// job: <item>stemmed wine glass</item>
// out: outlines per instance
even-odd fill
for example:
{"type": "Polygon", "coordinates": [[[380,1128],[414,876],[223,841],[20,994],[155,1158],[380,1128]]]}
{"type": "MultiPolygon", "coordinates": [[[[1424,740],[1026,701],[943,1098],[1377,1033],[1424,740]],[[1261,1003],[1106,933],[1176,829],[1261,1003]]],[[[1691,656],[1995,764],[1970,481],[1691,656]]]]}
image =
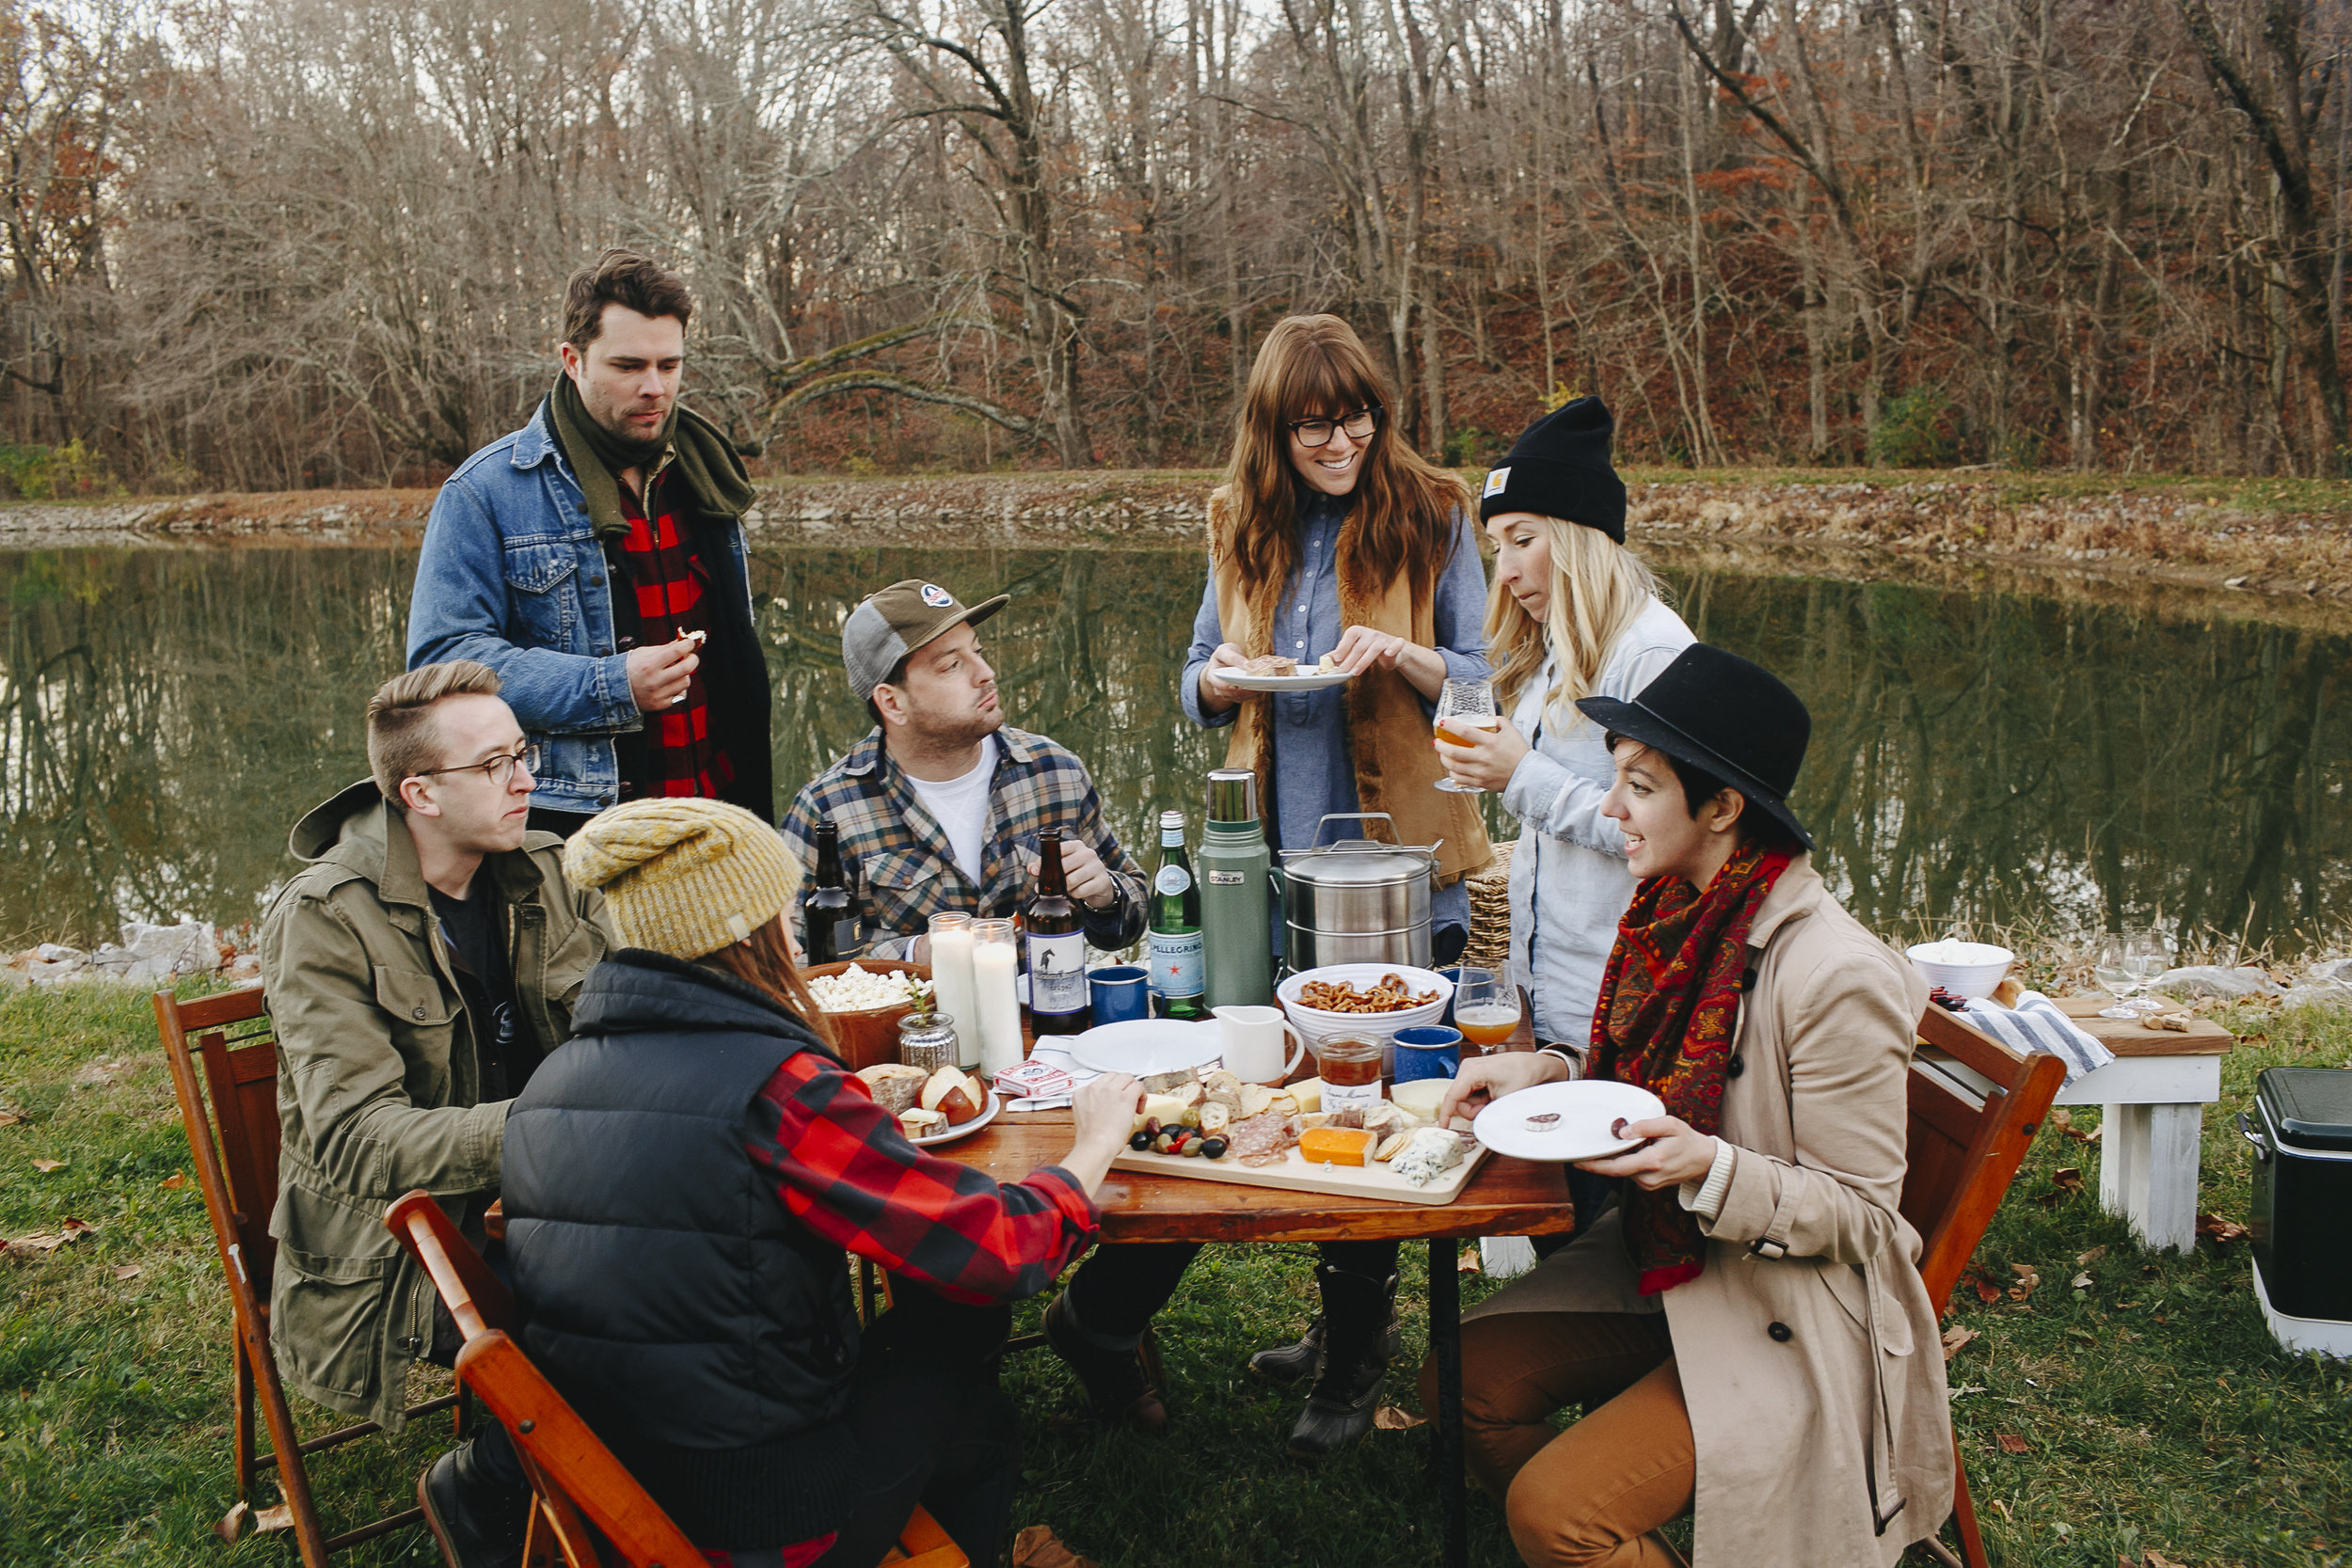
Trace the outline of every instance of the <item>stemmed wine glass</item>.
{"type": "MultiPolygon", "coordinates": [[[[1440,738],[1455,744],[1474,744],[1477,732],[1495,732],[1502,722],[1491,683],[1484,680],[1448,679],[1443,684],[1435,713],[1435,733],[1440,738]]],[[[1481,786],[1458,783],[1449,776],[1437,782],[1435,788],[1453,793],[1485,793],[1481,786]]]]}
{"type": "Polygon", "coordinates": [[[2100,1010],[2105,1017],[2136,1017],[2149,1009],[2149,1003],[2133,1001],[2170,966],[2171,953],[2161,932],[2142,929],[2104,937],[2094,960],[2094,977],[2120,1002],[2118,1006],[2100,1010]]]}
{"type": "Polygon", "coordinates": [[[1460,970],[1454,996],[1453,1022],[1467,1043],[1477,1046],[1481,1054],[1499,1050],[1518,1026],[1522,1008],[1512,963],[1507,960],[1493,968],[1464,967],[1460,970]]]}

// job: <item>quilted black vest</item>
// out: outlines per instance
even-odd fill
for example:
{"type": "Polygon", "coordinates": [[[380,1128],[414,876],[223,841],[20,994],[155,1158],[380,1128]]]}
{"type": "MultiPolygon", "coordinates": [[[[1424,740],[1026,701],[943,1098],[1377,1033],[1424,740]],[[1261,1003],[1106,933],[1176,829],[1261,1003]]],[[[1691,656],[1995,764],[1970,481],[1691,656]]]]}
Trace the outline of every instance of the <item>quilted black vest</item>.
{"type": "Polygon", "coordinates": [[[859,1344],[845,1254],[795,1223],[744,1149],[756,1091],[787,1058],[824,1048],[796,1020],[756,990],[700,966],[627,949],[592,971],[574,1007],[576,1037],[541,1064],[505,1122],[502,1188],[513,1283],[527,1318],[523,1343],[533,1361],[698,1546],[750,1550],[808,1540],[835,1528],[859,1465],[854,1439],[842,1419],[859,1344]]]}

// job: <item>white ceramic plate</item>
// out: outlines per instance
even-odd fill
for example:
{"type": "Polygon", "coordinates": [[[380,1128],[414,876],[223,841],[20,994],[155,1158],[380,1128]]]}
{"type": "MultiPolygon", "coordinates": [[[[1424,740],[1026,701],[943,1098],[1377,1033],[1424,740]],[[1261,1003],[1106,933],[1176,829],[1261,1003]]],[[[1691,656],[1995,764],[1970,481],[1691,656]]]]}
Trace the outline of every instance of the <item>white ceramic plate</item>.
{"type": "Polygon", "coordinates": [[[1069,1053],[1079,1066],[1099,1072],[1121,1072],[1139,1078],[1187,1068],[1209,1069],[1220,1062],[1224,1035],[1221,1024],[1169,1019],[1143,1019],[1101,1025],[1070,1038],[1069,1053]]]}
{"type": "Polygon", "coordinates": [[[986,1101],[979,1115],[959,1125],[951,1125],[940,1132],[908,1139],[915,1147],[928,1147],[955,1141],[973,1133],[988,1124],[996,1116],[1002,1105],[1000,1098],[992,1088],[985,1091],[986,1101]]]}
{"type": "Polygon", "coordinates": [[[1643,1140],[1612,1137],[1609,1130],[1618,1117],[1635,1121],[1664,1115],[1662,1102],[1646,1089],[1613,1081],[1582,1080],[1535,1085],[1491,1101],[1473,1120],[1473,1133],[1481,1143],[1500,1153],[1535,1161],[1572,1162],[1610,1157],[1638,1148],[1643,1140]],[[1530,1126],[1530,1117],[1556,1114],[1559,1119],[1540,1129],[1530,1126]]]}
{"type": "Polygon", "coordinates": [[[1287,675],[1256,675],[1227,670],[1219,673],[1219,679],[1238,689],[1264,692],[1298,692],[1317,690],[1343,684],[1352,678],[1351,674],[1342,672],[1311,672],[1287,675]]]}

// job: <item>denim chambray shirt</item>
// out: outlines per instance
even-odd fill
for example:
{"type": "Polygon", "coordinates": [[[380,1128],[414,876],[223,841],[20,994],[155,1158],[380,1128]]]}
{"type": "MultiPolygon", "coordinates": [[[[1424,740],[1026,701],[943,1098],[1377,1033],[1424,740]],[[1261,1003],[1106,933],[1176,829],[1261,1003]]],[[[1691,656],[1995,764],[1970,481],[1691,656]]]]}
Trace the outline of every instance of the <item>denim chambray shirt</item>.
{"type": "MultiPolygon", "coordinates": [[[[1323,815],[1359,810],[1346,728],[1344,686],[1316,691],[1275,693],[1268,697],[1275,762],[1270,842],[1277,850],[1311,847],[1323,815]]],[[[1346,500],[1314,492],[1298,514],[1300,561],[1287,587],[1271,649],[1311,666],[1336,647],[1345,628],[1340,602],[1336,549],[1346,500]]],[[[1456,513],[1454,549],[1434,587],[1434,635],[1449,678],[1487,679],[1491,673],[1482,637],[1487,590],[1473,526],[1467,514],[1456,513]]],[[[1218,728],[1234,722],[1234,711],[1208,717],[1200,706],[1200,674],[1223,637],[1212,574],[1196,618],[1181,690],[1184,712],[1198,724],[1218,728]]],[[[1431,928],[1470,924],[1467,885],[1459,880],[1436,894],[1431,928]]],[[[1327,837],[1369,836],[1360,823],[1335,824],[1327,837]]],[[[1274,933],[1279,953],[1282,931],[1278,914],[1274,933]]],[[[1434,704],[1423,700],[1424,714],[1434,713],[1434,704]]]]}

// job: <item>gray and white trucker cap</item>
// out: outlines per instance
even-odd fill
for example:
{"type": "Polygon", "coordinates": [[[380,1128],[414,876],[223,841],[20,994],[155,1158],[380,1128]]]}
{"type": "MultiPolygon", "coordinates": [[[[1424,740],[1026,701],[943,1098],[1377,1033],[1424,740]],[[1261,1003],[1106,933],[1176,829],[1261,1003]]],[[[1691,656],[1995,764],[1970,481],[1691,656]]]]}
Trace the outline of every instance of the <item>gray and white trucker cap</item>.
{"type": "Polygon", "coordinates": [[[892,671],[909,655],[960,623],[977,626],[1009,603],[1009,594],[999,594],[969,609],[959,603],[946,589],[920,579],[902,579],[868,596],[845,619],[842,635],[843,663],[853,690],[861,702],[869,699],[875,687],[889,680],[892,671]]]}

